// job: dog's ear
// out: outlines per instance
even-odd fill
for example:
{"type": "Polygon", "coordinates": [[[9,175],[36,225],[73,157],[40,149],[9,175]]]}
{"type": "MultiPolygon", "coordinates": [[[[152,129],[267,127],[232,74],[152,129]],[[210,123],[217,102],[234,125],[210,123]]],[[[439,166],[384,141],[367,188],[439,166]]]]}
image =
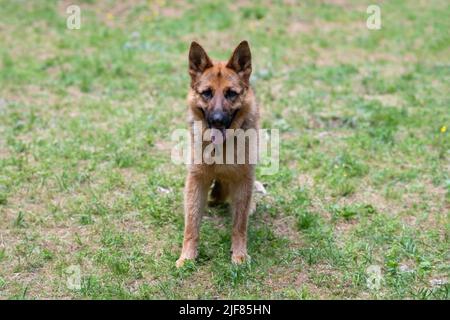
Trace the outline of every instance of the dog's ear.
{"type": "Polygon", "coordinates": [[[239,75],[243,78],[244,82],[248,83],[252,71],[251,60],[251,54],[248,42],[243,40],[236,48],[233,53],[226,66],[229,68],[234,70],[239,75]]]}
{"type": "Polygon", "coordinates": [[[189,54],[189,73],[193,82],[208,68],[212,67],[213,65],[205,50],[195,41],[191,43],[189,54]]]}

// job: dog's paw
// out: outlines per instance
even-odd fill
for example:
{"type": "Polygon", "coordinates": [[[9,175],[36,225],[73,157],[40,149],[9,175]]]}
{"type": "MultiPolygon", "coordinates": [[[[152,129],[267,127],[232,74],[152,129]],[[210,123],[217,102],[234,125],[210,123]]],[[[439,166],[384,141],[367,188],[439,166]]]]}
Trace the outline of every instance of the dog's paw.
{"type": "Polygon", "coordinates": [[[251,259],[249,255],[245,253],[238,253],[234,254],[233,252],[232,257],[232,263],[239,265],[248,262],[250,262],[251,259]]]}
{"type": "Polygon", "coordinates": [[[192,259],[187,259],[183,257],[180,257],[176,262],[176,267],[179,268],[183,267],[186,262],[187,261],[192,259]]]}
{"type": "Polygon", "coordinates": [[[189,251],[181,254],[179,258],[176,262],[176,267],[179,268],[183,267],[184,266],[186,262],[190,261],[194,262],[197,256],[197,252],[195,251],[189,251]]]}

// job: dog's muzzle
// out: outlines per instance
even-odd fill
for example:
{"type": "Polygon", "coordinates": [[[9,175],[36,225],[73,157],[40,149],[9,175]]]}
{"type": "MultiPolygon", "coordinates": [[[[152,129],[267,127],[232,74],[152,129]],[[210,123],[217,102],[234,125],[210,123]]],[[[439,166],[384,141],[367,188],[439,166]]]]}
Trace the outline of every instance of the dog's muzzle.
{"type": "Polygon", "coordinates": [[[220,129],[224,128],[225,129],[229,127],[231,123],[231,118],[229,114],[225,112],[221,111],[214,111],[209,115],[208,119],[208,123],[211,128],[215,128],[220,129]]]}
{"type": "Polygon", "coordinates": [[[237,110],[230,115],[229,113],[221,111],[214,111],[207,117],[208,124],[211,130],[212,130],[211,135],[211,139],[213,143],[217,144],[221,144],[226,138],[226,131],[230,126],[237,112],[237,110]]]}

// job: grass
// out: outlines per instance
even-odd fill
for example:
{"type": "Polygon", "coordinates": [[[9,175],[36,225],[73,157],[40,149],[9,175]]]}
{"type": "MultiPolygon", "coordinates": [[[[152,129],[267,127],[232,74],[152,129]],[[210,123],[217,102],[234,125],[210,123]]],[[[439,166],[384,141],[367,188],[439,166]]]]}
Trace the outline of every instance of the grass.
{"type": "Polygon", "coordinates": [[[450,299],[449,273],[450,199],[449,150],[449,101],[450,57],[449,46],[449,9],[447,1],[381,1],[382,29],[374,32],[365,28],[367,1],[247,1],[226,4],[209,1],[78,1],[82,11],[81,30],[66,29],[66,1],[0,1],[0,202],[0,299],[80,298],[85,299],[261,298],[290,299],[450,299]],[[252,262],[239,268],[230,264],[230,217],[223,208],[209,210],[203,221],[199,259],[178,271],[174,266],[181,247],[183,223],[182,203],[185,168],[170,162],[170,135],[174,129],[186,127],[187,51],[191,40],[200,41],[213,57],[225,59],[242,38],[250,41],[254,59],[253,81],[263,112],[263,127],[281,130],[280,171],[274,176],[257,175],[269,193],[258,197],[256,213],[250,217],[249,246],[252,262]],[[76,289],[67,287],[67,268],[79,265],[82,285],[76,289]],[[380,287],[370,289],[367,284],[373,265],[381,270],[380,287]]]}

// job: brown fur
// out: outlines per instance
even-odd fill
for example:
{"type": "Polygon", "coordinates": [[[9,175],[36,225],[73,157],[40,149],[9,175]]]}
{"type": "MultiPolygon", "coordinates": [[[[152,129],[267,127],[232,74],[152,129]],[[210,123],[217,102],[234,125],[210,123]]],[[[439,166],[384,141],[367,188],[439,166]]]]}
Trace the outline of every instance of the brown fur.
{"type": "MultiPolygon", "coordinates": [[[[255,177],[255,170],[254,165],[247,162],[243,164],[189,164],[185,188],[184,208],[185,212],[185,224],[183,246],[180,257],[176,262],[177,267],[182,266],[186,259],[196,259],[201,218],[208,199],[208,193],[212,185],[211,196],[211,202],[215,204],[230,201],[233,218],[231,256],[233,263],[242,263],[248,259],[247,250],[247,228],[248,216],[253,206],[252,201],[252,194],[255,177]]],[[[259,112],[249,80],[251,72],[251,56],[248,42],[244,41],[239,44],[228,62],[221,62],[213,63],[201,46],[194,41],[191,45],[189,56],[189,73],[191,77],[191,84],[188,96],[189,112],[189,117],[191,128],[194,121],[202,121],[204,131],[208,128],[207,115],[214,110],[219,109],[229,115],[233,115],[229,129],[259,129],[259,112]],[[207,100],[202,94],[209,89],[214,93],[207,100]],[[228,89],[238,94],[235,98],[227,98],[228,89]]],[[[224,150],[226,150],[227,139],[224,143],[224,150]]]]}

